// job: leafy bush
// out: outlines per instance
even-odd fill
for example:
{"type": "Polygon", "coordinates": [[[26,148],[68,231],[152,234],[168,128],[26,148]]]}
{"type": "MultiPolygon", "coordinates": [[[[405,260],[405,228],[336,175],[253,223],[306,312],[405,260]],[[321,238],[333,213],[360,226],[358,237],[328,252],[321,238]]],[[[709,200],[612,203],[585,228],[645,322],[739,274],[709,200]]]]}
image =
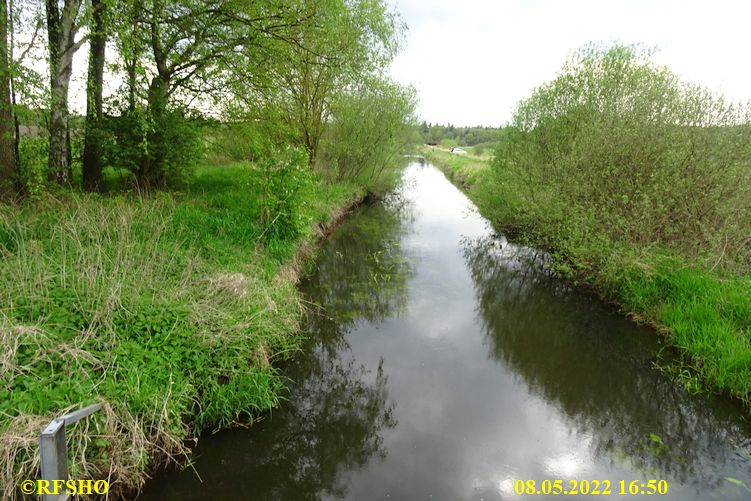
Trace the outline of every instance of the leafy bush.
{"type": "Polygon", "coordinates": [[[556,237],[555,247],[574,246],[576,237],[588,242],[593,234],[619,241],[667,246],[689,257],[725,255],[725,263],[748,266],[751,262],[747,239],[749,224],[749,164],[751,145],[748,109],[730,104],[699,87],[683,83],[673,73],[650,62],[649,53],[631,46],[616,45],[606,48],[587,46],[573,57],[555,80],[538,88],[516,111],[512,128],[503,131],[493,165],[500,180],[512,173],[524,180],[521,208],[531,226],[546,224],[545,233],[556,237]]]}
{"type": "Polygon", "coordinates": [[[372,78],[362,82],[360,86],[337,96],[332,105],[332,119],[323,136],[317,160],[317,167],[331,177],[338,179],[352,179],[372,186],[384,171],[395,166],[399,155],[420,141],[413,115],[416,105],[414,91],[382,79],[372,78]]]}
{"type": "Polygon", "coordinates": [[[130,170],[141,185],[155,187],[168,186],[177,187],[182,186],[192,179],[197,163],[204,157],[205,149],[198,117],[188,115],[184,110],[167,110],[162,116],[155,120],[144,108],[137,108],[132,111],[125,111],[121,115],[105,118],[102,123],[100,142],[103,152],[105,165],[130,170]]]}
{"type": "Polygon", "coordinates": [[[49,142],[47,136],[21,136],[19,143],[19,149],[21,169],[21,184],[26,187],[27,192],[33,195],[38,195],[43,189],[46,184],[47,178],[47,161],[49,142]]]}
{"type": "Polygon", "coordinates": [[[292,135],[279,120],[274,120],[271,116],[263,120],[246,117],[247,113],[243,113],[244,120],[232,123],[220,124],[208,130],[209,154],[220,163],[222,161],[255,161],[269,155],[274,148],[281,148],[293,142],[292,135]]]}
{"type": "Polygon", "coordinates": [[[302,217],[301,205],[306,198],[304,194],[313,186],[314,174],[308,167],[307,156],[303,150],[295,148],[288,148],[282,151],[278,151],[265,158],[260,160],[261,202],[259,221],[262,231],[260,236],[276,257],[283,259],[292,249],[283,244],[293,242],[300,237],[310,221],[302,217]],[[288,249],[279,252],[279,243],[288,249]]]}

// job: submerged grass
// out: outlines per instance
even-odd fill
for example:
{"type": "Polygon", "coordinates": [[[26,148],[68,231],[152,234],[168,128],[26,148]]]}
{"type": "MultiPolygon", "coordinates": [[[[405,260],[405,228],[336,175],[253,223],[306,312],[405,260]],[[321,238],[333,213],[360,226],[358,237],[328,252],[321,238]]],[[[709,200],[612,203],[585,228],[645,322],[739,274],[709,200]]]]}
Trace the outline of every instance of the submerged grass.
{"type": "Polygon", "coordinates": [[[465,190],[484,216],[489,218],[498,229],[526,244],[550,250],[554,258],[553,267],[562,275],[574,281],[594,287],[607,299],[619,303],[625,311],[632,314],[639,320],[651,323],[663,332],[668,343],[677,348],[682,357],[674,371],[690,390],[725,393],[751,405],[751,279],[748,275],[715,269],[701,260],[691,260],[657,246],[640,246],[614,242],[600,235],[577,233],[580,227],[558,219],[555,211],[546,212],[526,205],[523,201],[524,181],[512,174],[493,172],[489,161],[463,157],[433,148],[424,150],[425,157],[444,171],[450,179],[465,190]]]}
{"type": "Polygon", "coordinates": [[[298,349],[300,339],[297,330],[301,307],[290,266],[300,246],[316,238],[316,228],[350,200],[364,196],[361,190],[350,184],[324,184],[312,175],[295,180],[293,193],[283,200],[286,204],[272,207],[282,216],[262,220],[264,177],[249,163],[201,168],[192,186],[186,192],[103,196],[73,194],[47,195],[19,206],[0,206],[0,499],[13,499],[21,479],[37,477],[39,465],[37,442],[42,426],[55,416],[93,402],[102,402],[103,411],[67,430],[71,478],[107,479],[116,493],[140,487],[157,462],[187,455],[189,441],[202,429],[250,419],[278,404],[283,381],[271,362],[298,349]]]}

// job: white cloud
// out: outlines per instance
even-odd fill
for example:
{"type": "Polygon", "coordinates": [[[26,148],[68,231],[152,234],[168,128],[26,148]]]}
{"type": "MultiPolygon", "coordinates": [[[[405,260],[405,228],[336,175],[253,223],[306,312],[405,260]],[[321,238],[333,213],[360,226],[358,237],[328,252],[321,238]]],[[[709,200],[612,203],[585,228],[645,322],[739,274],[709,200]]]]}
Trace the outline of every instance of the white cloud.
{"type": "Polygon", "coordinates": [[[735,100],[748,100],[751,96],[751,68],[745,62],[751,42],[751,32],[745,25],[751,14],[751,3],[746,1],[612,0],[513,0],[503,1],[481,0],[390,0],[410,27],[405,48],[392,65],[392,76],[398,81],[416,86],[420,100],[419,114],[427,121],[468,125],[500,125],[509,119],[517,102],[530,94],[535,87],[552,78],[570,53],[588,42],[610,42],[639,43],[660,48],[655,60],[668,66],[687,80],[702,84],[735,100]]]}

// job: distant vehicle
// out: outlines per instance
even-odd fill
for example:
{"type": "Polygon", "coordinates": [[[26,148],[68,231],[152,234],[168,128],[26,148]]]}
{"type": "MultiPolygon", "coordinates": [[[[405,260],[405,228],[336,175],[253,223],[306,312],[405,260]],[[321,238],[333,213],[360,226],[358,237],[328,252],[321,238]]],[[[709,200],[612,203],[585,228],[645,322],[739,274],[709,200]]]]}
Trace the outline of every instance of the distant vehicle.
{"type": "Polygon", "coordinates": [[[467,155],[466,154],[468,153],[466,151],[460,148],[456,147],[452,147],[450,151],[455,154],[467,155]]]}

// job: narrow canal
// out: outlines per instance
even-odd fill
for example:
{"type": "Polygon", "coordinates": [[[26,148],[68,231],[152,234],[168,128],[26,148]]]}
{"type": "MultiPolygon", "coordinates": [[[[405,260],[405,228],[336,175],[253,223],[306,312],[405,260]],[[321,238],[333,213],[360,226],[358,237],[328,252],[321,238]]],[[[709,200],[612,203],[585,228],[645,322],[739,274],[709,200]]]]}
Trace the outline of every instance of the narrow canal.
{"type": "Polygon", "coordinates": [[[548,275],[533,251],[505,242],[476,211],[470,201],[430,164],[414,163],[406,170],[401,188],[387,201],[360,209],[332,237],[321,252],[314,275],[303,286],[310,300],[323,306],[309,319],[310,341],[307,350],[284,367],[292,390],[283,405],[251,429],[233,429],[203,436],[196,451],[194,469],[162,474],[147,485],[141,500],[311,500],[324,499],[461,500],[545,499],[562,497],[544,494],[560,479],[563,491],[587,489],[591,494],[566,495],[565,499],[657,498],[675,500],[751,499],[751,427],[738,406],[723,400],[690,395],[655,366],[665,363],[655,333],[624,318],[612,307],[548,275]],[[515,481],[534,481],[533,494],[515,494],[515,481]],[[668,494],[647,495],[659,488],[668,494]]]}

